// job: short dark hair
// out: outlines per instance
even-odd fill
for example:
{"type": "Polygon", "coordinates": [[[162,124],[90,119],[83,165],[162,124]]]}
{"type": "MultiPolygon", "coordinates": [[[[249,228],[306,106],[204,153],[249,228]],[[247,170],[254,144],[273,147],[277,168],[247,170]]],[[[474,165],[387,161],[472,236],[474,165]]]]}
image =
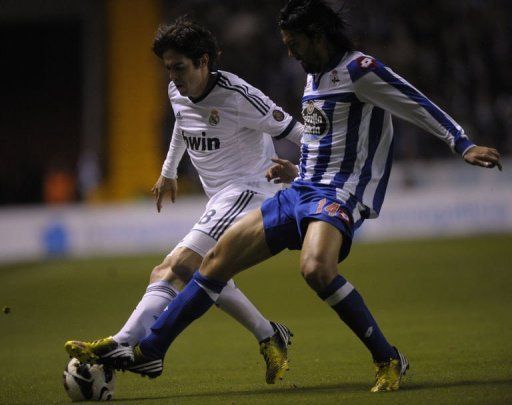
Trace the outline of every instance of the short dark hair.
{"type": "Polygon", "coordinates": [[[353,50],[354,46],[352,41],[347,34],[347,24],[343,17],[343,10],[336,12],[322,0],[289,0],[287,4],[281,9],[278,20],[278,24],[280,29],[304,34],[308,36],[324,35],[331,45],[336,49],[342,51],[353,50]]]}
{"type": "Polygon", "coordinates": [[[158,27],[153,43],[152,50],[159,58],[163,58],[163,53],[170,49],[180,53],[193,60],[195,67],[199,66],[199,60],[204,54],[208,54],[209,58],[209,70],[212,71],[216,68],[216,63],[218,58],[219,52],[218,42],[211,32],[204,26],[186,16],[182,16],[176,20],[171,24],[163,24],[158,27]]]}

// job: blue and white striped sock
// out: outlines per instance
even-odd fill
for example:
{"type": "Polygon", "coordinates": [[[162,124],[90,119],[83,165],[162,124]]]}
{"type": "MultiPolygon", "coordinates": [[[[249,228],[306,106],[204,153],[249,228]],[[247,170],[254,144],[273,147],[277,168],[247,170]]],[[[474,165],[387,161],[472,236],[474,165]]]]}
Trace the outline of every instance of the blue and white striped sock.
{"type": "Polygon", "coordinates": [[[396,352],[386,339],[374,319],[361,296],[349,282],[338,274],[323,292],[318,294],[320,298],[330,305],[338,315],[351,329],[365,345],[370,351],[375,362],[383,362],[396,357],[396,352]]]}

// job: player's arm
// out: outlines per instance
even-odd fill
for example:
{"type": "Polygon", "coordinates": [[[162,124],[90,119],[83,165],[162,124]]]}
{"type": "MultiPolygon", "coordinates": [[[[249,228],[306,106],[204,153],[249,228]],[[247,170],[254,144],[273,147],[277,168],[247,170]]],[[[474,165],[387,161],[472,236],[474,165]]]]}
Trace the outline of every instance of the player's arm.
{"type": "Polygon", "coordinates": [[[169,149],[166,158],[162,167],[161,175],[151,190],[155,197],[157,211],[160,212],[163,199],[168,193],[171,200],[174,204],[177,194],[178,187],[177,184],[177,169],[180,162],[186,149],[186,145],[176,125],[175,125],[169,149]]]}
{"type": "MultiPolygon", "coordinates": [[[[283,130],[281,126],[278,126],[276,133],[278,134],[274,136],[271,129],[267,129],[267,132],[270,133],[273,138],[277,140],[285,139],[299,146],[301,145],[302,136],[303,130],[303,125],[292,117],[285,113],[289,119],[285,128],[283,130]]],[[[267,123],[274,124],[270,121],[267,121],[267,123]]]]}
{"type": "Polygon", "coordinates": [[[483,146],[476,146],[467,136],[462,128],[455,120],[442,110],[411,84],[378,61],[370,57],[362,56],[349,63],[347,67],[353,83],[354,92],[359,99],[386,110],[398,117],[414,124],[441,139],[449,145],[453,151],[460,154],[468,163],[489,168],[496,166],[501,170],[500,156],[497,150],[483,146]]]}
{"type": "Polygon", "coordinates": [[[253,87],[245,86],[246,90],[243,94],[239,94],[239,120],[242,126],[260,131],[271,135],[273,139],[278,140],[286,139],[300,146],[303,129],[303,125],[278,106],[267,96],[259,90],[253,87]]]}

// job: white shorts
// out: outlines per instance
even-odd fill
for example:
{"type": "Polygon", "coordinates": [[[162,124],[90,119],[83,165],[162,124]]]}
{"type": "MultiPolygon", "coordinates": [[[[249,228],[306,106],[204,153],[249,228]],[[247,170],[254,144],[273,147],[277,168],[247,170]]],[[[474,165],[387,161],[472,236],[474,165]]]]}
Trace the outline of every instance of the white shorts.
{"type": "MultiPolygon", "coordinates": [[[[214,247],[217,242],[222,235],[230,226],[252,210],[259,208],[264,200],[272,196],[272,193],[264,192],[258,192],[248,189],[235,188],[225,192],[219,193],[211,198],[207,204],[204,212],[198,221],[187,235],[178,243],[174,249],[185,247],[190,249],[204,257],[209,250],[214,247]]],[[[167,256],[171,256],[172,252],[167,256]]]]}

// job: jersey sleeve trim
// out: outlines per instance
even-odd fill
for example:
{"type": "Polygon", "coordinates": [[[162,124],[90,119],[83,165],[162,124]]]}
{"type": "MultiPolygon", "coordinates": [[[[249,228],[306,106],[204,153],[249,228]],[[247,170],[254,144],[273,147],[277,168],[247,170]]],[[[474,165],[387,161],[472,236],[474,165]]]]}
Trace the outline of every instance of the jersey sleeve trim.
{"type": "Polygon", "coordinates": [[[232,84],[230,80],[226,77],[219,73],[219,80],[217,84],[221,87],[230,90],[234,91],[240,94],[248,101],[264,116],[269,112],[270,108],[261,98],[254,94],[249,93],[247,86],[232,84]]]}
{"type": "Polygon", "coordinates": [[[274,139],[279,140],[285,138],[291,131],[295,126],[297,124],[297,120],[294,118],[292,118],[292,119],[288,125],[282,133],[274,137],[274,139]]]}
{"type": "Polygon", "coordinates": [[[446,115],[443,111],[430,101],[430,100],[409,84],[404,82],[398,77],[389,71],[381,62],[375,61],[375,67],[370,70],[385,82],[399,91],[409,98],[409,99],[423,107],[435,120],[453,136],[454,142],[454,148],[456,152],[462,155],[468,148],[474,145],[454,124],[446,115]]]}
{"type": "Polygon", "coordinates": [[[374,70],[377,65],[377,61],[369,56],[360,56],[347,64],[347,69],[353,83],[365,75],[374,70]]]}

